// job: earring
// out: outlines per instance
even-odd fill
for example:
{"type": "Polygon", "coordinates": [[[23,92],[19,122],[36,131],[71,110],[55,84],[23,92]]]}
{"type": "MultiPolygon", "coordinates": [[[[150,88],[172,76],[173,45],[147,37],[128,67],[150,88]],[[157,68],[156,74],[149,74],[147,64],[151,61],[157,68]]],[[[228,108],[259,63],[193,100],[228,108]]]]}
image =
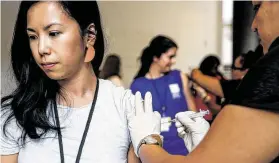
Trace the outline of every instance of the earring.
{"type": "Polygon", "coordinates": [[[91,62],[93,59],[95,55],[95,51],[94,47],[88,44],[87,43],[87,47],[86,50],[87,48],[86,52],[84,62],[91,62]]]}

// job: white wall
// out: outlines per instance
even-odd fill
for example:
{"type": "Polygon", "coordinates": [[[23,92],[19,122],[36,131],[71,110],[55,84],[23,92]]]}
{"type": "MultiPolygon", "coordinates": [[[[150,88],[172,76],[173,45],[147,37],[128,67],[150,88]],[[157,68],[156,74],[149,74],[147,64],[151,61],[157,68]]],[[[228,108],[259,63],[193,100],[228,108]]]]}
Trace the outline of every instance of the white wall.
{"type": "MultiPolygon", "coordinates": [[[[108,43],[107,53],[114,52],[122,56],[124,83],[128,87],[139,67],[137,60],[143,48],[148,44],[152,37],[158,34],[164,34],[170,36],[178,43],[179,47],[176,67],[186,72],[190,66],[196,66],[207,53],[216,53],[220,55],[221,49],[221,1],[186,1],[168,2],[164,1],[160,2],[114,2],[102,1],[97,3],[99,3],[105,31],[108,43]]],[[[10,92],[14,89],[15,85],[10,74],[6,70],[11,70],[10,66],[9,51],[12,34],[15,21],[20,1],[9,2],[3,1],[1,4],[2,15],[1,24],[1,95],[6,94],[10,92]]]]}
{"type": "Polygon", "coordinates": [[[119,54],[123,60],[123,73],[125,85],[128,87],[139,67],[139,62],[137,60],[143,48],[148,45],[149,41],[157,34],[164,34],[173,38],[178,44],[179,48],[176,67],[186,72],[190,66],[197,66],[204,56],[209,53],[217,53],[220,57],[221,47],[221,5],[221,1],[186,1],[168,2],[164,1],[160,2],[148,2],[144,1],[138,2],[113,2],[101,1],[99,4],[106,33],[107,33],[108,43],[108,52],[114,52],[119,54]]]}
{"type": "Polygon", "coordinates": [[[13,76],[11,72],[12,71],[10,61],[10,52],[9,54],[10,48],[10,44],[12,39],[13,33],[13,29],[14,27],[17,14],[19,5],[20,2],[16,1],[12,1],[10,2],[6,1],[2,1],[1,4],[1,95],[6,95],[12,91],[15,87],[15,83],[13,79],[13,76]]]}

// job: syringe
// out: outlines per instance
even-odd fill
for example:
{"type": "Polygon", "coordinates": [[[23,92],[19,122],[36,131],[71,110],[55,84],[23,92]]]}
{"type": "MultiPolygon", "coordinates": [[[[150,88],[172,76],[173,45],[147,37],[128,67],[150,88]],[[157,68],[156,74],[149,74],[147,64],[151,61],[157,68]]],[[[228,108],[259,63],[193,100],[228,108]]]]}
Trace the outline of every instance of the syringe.
{"type": "MultiPolygon", "coordinates": [[[[200,108],[200,111],[196,113],[191,114],[190,113],[189,118],[193,119],[192,118],[202,117],[206,115],[207,114],[209,114],[209,110],[201,110],[200,108]]],[[[176,122],[176,119],[172,119],[172,120],[165,122],[163,122],[160,124],[165,123],[176,122]]]]}

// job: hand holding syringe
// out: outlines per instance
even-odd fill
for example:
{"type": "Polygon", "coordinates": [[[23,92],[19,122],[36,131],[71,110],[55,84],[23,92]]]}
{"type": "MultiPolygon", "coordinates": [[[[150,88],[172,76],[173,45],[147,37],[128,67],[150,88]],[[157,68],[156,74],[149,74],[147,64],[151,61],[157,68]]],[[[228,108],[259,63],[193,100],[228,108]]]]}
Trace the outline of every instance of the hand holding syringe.
{"type": "MultiPolygon", "coordinates": [[[[189,118],[193,119],[192,118],[202,117],[206,115],[207,114],[209,114],[209,110],[201,110],[200,108],[200,112],[194,113],[190,115],[189,114],[189,118]]],[[[178,121],[175,119],[170,120],[165,122],[163,122],[160,124],[165,123],[169,123],[178,121]]]]}

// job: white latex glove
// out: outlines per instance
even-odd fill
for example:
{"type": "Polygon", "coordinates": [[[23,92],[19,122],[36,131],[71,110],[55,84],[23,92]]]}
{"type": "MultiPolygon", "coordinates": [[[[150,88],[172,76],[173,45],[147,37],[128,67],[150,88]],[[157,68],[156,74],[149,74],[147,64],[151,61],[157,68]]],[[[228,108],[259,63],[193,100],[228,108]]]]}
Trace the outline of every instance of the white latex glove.
{"type": "Polygon", "coordinates": [[[141,92],[136,92],[135,97],[135,116],[132,117],[128,123],[128,125],[133,145],[135,150],[135,154],[139,157],[138,152],[138,150],[141,140],[145,138],[145,137],[153,134],[160,135],[161,123],[161,117],[160,113],[156,112],[157,111],[153,112],[152,101],[152,97],[150,92],[145,93],[144,104],[140,93],[141,92]]]}
{"type": "Polygon", "coordinates": [[[185,145],[189,152],[191,152],[202,140],[208,131],[210,127],[209,123],[202,117],[192,118],[189,117],[190,114],[194,114],[196,112],[191,111],[188,111],[184,112],[180,112],[176,114],[176,121],[175,126],[176,124],[178,134],[184,141],[185,145]]]}

